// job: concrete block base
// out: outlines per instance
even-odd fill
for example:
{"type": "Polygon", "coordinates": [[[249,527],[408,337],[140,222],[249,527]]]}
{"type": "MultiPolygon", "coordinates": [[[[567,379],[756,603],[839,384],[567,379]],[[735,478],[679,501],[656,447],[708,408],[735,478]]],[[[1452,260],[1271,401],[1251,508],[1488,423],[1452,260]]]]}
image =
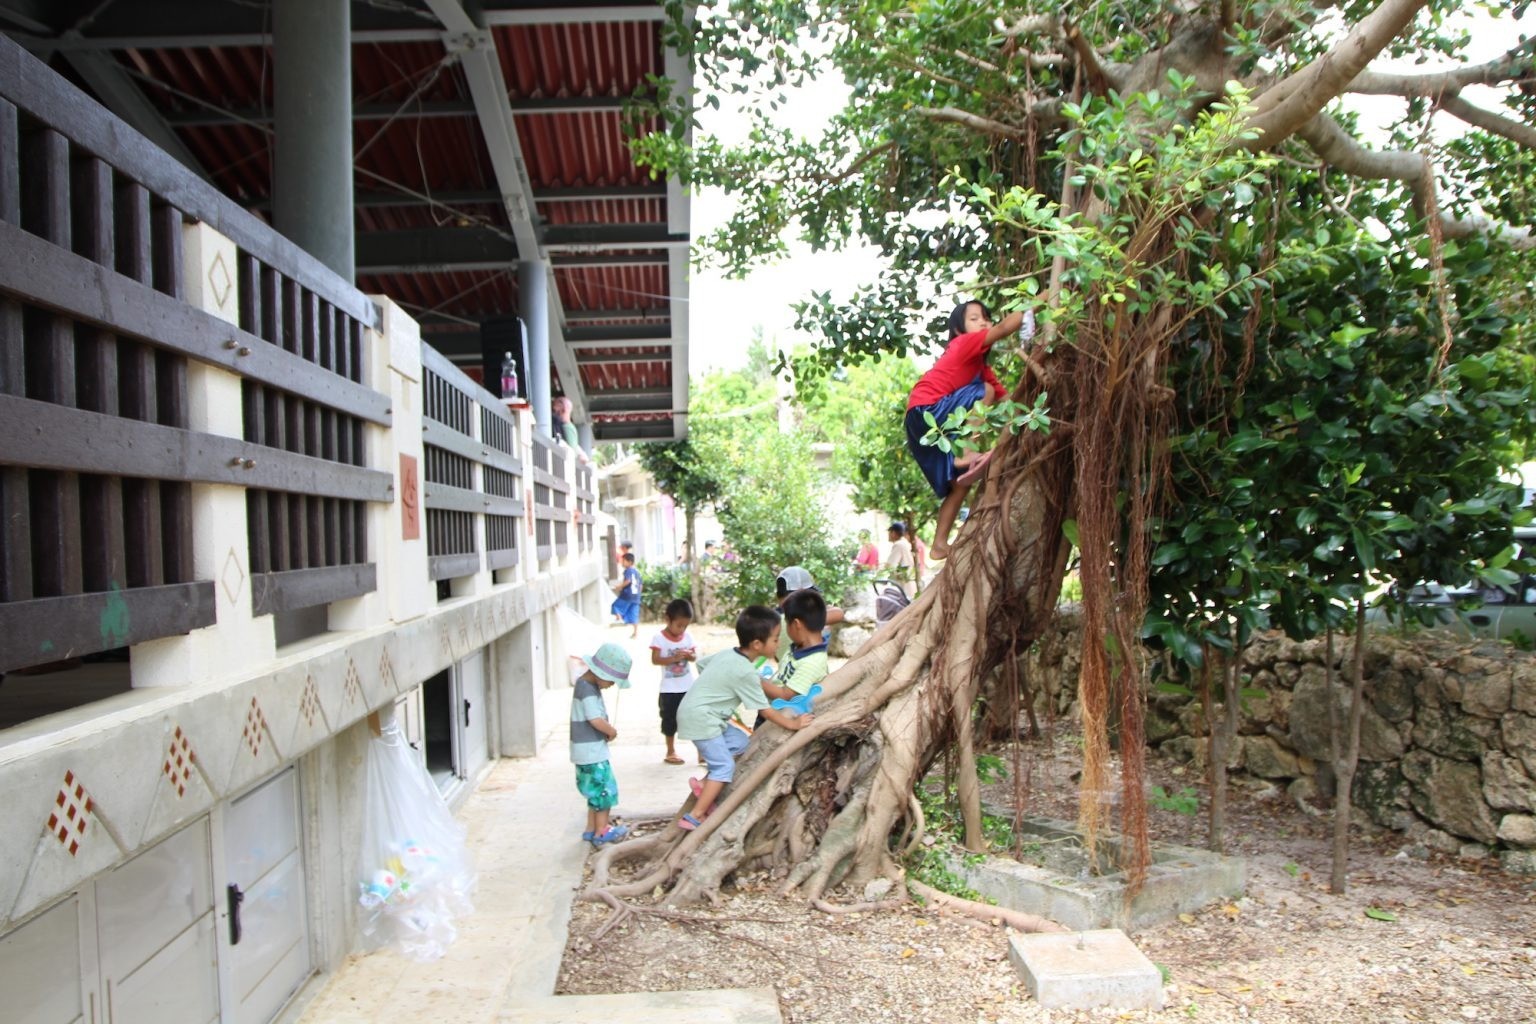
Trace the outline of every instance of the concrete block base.
{"type": "Polygon", "coordinates": [[[1070,933],[1017,934],[1010,937],[1010,959],[1031,994],[1042,1008],[1090,1009],[1104,1007],[1159,1010],[1163,1007],[1162,978],[1158,969],[1118,928],[1070,933]]]}

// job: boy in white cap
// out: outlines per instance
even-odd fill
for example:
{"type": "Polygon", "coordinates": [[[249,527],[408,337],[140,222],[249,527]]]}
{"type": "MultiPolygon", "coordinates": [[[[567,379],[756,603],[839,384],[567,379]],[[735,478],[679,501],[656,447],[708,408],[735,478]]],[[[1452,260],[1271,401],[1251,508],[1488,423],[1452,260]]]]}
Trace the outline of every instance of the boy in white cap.
{"type": "Polygon", "coordinates": [[[587,804],[587,826],[581,838],[598,846],[621,840],[630,832],[626,826],[609,826],[609,815],[618,798],[617,784],[610,764],[608,742],[617,737],[617,730],[609,721],[602,690],[614,685],[627,689],[632,660],[630,654],[618,643],[604,643],[594,654],[581,658],[588,670],[575,680],[570,725],[570,757],[576,768],[576,785],[587,804]]]}

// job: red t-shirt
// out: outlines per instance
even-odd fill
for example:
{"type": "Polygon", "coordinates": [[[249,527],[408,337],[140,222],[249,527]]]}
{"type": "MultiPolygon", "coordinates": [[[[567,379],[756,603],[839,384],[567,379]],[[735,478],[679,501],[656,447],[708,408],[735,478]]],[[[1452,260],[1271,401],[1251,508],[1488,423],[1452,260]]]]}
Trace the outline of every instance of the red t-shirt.
{"type": "Polygon", "coordinates": [[[921,377],[910,393],[907,409],[931,405],[962,387],[972,382],[979,376],[999,393],[1003,391],[1002,384],[985,361],[991,346],[986,343],[988,328],[955,337],[932,368],[921,377]]]}

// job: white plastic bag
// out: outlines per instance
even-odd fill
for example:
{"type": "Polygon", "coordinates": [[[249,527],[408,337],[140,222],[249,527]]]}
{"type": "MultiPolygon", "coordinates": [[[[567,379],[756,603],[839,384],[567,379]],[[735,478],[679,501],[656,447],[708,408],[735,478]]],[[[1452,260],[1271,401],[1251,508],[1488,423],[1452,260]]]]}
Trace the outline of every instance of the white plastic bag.
{"type": "Polygon", "coordinates": [[[359,869],[359,922],[366,949],[389,946],[418,962],[441,958],[456,938],[455,919],[473,910],[470,899],[476,878],[465,844],[465,831],[452,815],[429,776],[406,741],[398,723],[390,721],[368,745],[365,765],[366,787],[359,869]]]}
{"type": "Polygon", "coordinates": [[[554,618],[557,634],[553,641],[554,651],[563,655],[571,685],[589,669],[582,659],[593,654],[607,639],[604,627],[587,619],[567,606],[556,606],[554,618]]]}

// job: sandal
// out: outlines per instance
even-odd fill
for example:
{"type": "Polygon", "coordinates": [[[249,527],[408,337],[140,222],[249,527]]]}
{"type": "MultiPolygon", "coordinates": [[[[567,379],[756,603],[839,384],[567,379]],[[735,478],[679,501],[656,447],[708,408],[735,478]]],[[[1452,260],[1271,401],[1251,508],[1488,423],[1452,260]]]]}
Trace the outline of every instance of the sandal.
{"type": "Polygon", "coordinates": [[[591,841],[594,846],[601,846],[621,840],[629,835],[630,830],[627,826],[617,825],[611,825],[606,831],[599,835],[594,836],[591,841]]]}
{"type": "Polygon", "coordinates": [[[676,755],[668,755],[663,758],[663,763],[674,765],[680,765],[684,763],[684,759],[676,755]]]}
{"type": "Polygon", "coordinates": [[[703,781],[694,777],[690,777],[688,781],[690,790],[696,798],[702,796],[703,781]]]}
{"type": "Polygon", "coordinates": [[[594,839],[596,834],[591,831],[584,831],[581,835],[581,839],[586,842],[592,842],[594,839]]]}
{"type": "Polygon", "coordinates": [[[691,812],[683,815],[676,823],[679,828],[684,831],[692,831],[698,828],[702,825],[702,821],[691,814],[691,812]]]}

